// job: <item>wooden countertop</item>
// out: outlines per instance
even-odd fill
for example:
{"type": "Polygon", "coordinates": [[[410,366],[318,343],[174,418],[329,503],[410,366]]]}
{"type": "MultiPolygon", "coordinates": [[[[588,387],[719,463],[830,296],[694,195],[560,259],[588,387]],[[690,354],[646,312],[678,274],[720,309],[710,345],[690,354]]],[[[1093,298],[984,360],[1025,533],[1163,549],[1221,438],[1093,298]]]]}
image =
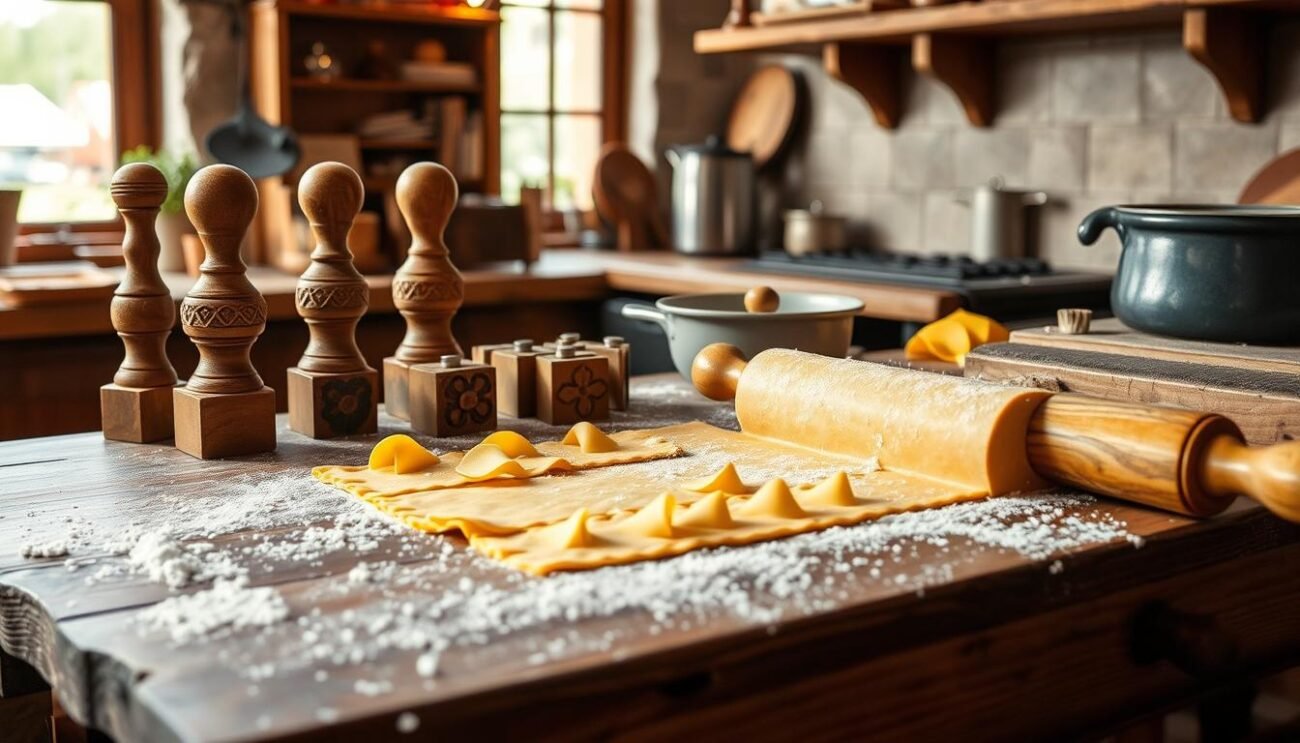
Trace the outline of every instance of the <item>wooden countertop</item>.
{"type": "MultiPolygon", "coordinates": [[[[960,739],[975,730],[992,739],[1050,739],[1106,731],[1144,710],[1162,708],[1300,658],[1300,529],[1249,506],[1200,522],[1104,500],[1072,500],[1031,528],[1015,529],[1016,515],[990,517],[983,529],[1043,540],[1067,523],[1124,522],[1131,538],[1027,557],[956,531],[941,540],[910,537],[879,524],[851,527],[880,535],[810,560],[804,577],[765,574],[765,561],[746,562],[760,578],[730,585],[734,603],[655,618],[657,603],[635,604],[603,615],[559,616],[522,626],[518,617],[551,599],[540,598],[488,620],[484,638],[447,647],[433,679],[416,674],[422,646],[376,645],[375,633],[445,596],[492,595],[503,601],[540,585],[554,586],[552,598],[586,594],[582,574],[531,579],[464,553],[464,542],[420,535],[333,544],[305,553],[289,549],[246,560],[250,585],[273,587],[289,606],[290,618],[273,626],[236,629],[176,647],[136,624],[143,610],[175,593],[126,568],[126,557],[100,552],[72,571],[62,558],[24,559],[17,545],[66,537],[73,528],[108,535],[156,527],[179,496],[217,504],[270,478],[295,477],[303,498],[321,497],[305,470],[322,462],[362,462],[378,436],[320,443],[288,432],[281,417],[277,452],[238,460],[199,462],[168,446],[107,443],[96,433],[0,443],[0,651],[0,695],[14,697],[36,690],[10,656],[32,664],[52,685],[66,711],[122,740],[384,739],[415,724],[424,737],[610,739],[771,738],[779,729],[818,739],[857,734],[893,739],[960,739]],[[307,636],[308,626],[336,621],[359,623],[354,635],[307,636]],[[380,579],[358,580],[349,573],[361,562],[393,565],[380,579]],[[339,661],[334,655],[362,649],[361,662],[339,661]]],[[[676,376],[634,380],[632,414],[617,414],[611,429],[697,419],[735,425],[725,410],[689,392],[676,376]]],[[[310,542],[311,529],[332,524],[289,521],[276,529],[218,528],[204,539],[226,550],[310,542]]],[[[383,416],[380,435],[406,430],[405,424],[383,416]]],[[[502,419],[539,436],[539,423],[502,419]]],[[[598,572],[617,583],[620,567],[598,572]]]]}
{"type": "MultiPolygon", "coordinates": [[[[849,294],[864,301],[863,316],[925,323],[943,316],[960,306],[960,298],[952,291],[766,274],[734,270],[743,259],[695,258],[668,253],[634,255],[551,249],[536,265],[526,269],[516,264],[464,271],[467,307],[542,301],[566,302],[596,300],[616,291],[661,295],[714,291],[742,291],[761,282],[781,291],[805,291],[849,294]]],[[[0,340],[112,334],[107,299],[98,302],[0,307],[0,340]]],[[[296,319],[293,296],[297,277],[266,267],[252,267],[248,276],[267,299],[269,321],[296,319]]],[[[372,290],[370,313],[395,313],[390,292],[391,276],[367,276],[372,290]]],[[[183,273],[164,276],[178,303],[194,281],[183,273]]]]}

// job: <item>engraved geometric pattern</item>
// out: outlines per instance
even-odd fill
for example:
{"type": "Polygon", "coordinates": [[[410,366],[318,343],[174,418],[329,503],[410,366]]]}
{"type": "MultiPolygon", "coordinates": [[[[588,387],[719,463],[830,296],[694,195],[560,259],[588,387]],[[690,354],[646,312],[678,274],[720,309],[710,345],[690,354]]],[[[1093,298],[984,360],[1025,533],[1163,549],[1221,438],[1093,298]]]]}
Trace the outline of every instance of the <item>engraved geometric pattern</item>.
{"type": "Polygon", "coordinates": [[[419,280],[403,280],[394,280],[392,287],[395,299],[409,301],[462,299],[463,295],[463,288],[457,284],[446,282],[431,282],[419,280]]]}
{"type": "Polygon", "coordinates": [[[266,305],[249,303],[232,304],[228,303],[218,304],[198,304],[187,301],[181,304],[181,320],[183,325],[201,328],[214,328],[255,326],[263,324],[266,319],[266,305]]]}
{"type": "Polygon", "coordinates": [[[369,290],[367,286],[319,287],[304,286],[296,289],[296,302],[298,306],[307,309],[345,309],[365,306],[368,301],[369,290]]]}

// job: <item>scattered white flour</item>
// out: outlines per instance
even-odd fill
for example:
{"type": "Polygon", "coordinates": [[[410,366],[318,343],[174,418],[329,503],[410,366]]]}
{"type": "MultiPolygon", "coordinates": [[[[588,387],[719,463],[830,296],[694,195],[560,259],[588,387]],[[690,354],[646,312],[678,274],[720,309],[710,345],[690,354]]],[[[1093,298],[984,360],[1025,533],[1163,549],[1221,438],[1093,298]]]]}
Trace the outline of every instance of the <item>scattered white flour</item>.
{"type": "Polygon", "coordinates": [[[135,571],[145,574],[152,581],[162,583],[173,589],[183,587],[193,582],[204,582],[219,578],[230,578],[246,574],[247,570],[237,565],[229,554],[214,550],[211,543],[183,544],[161,530],[143,533],[128,554],[128,562],[135,571]]]}
{"type": "Polygon", "coordinates": [[[388,680],[371,681],[363,679],[358,679],[354,684],[354,691],[361,696],[373,697],[389,693],[393,690],[393,684],[388,680]]]}
{"type": "Polygon", "coordinates": [[[246,578],[218,579],[211,588],[187,595],[171,597],[141,612],[135,620],[147,628],[164,632],[176,643],[181,644],[221,633],[252,627],[262,627],[279,623],[288,617],[290,610],[277,589],[269,587],[248,587],[246,578]]]}
{"type": "Polygon", "coordinates": [[[425,678],[432,678],[437,675],[440,658],[440,652],[431,650],[422,654],[417,658],[416,667],[418,675],[425,678]]]}
{"type": "Polygon", "coordinates": [[[32,543],[24,544],[21,548],[20,553],[22,557],[30,559],[63,557],[69,554],[69,548],[68,543],[64,540],[55,540],[50,542],[40,543],[32,543]]]}
{"type": "Polygon", "coordinates": [[[415,732],[419,727],[420,721],[418,716],[410,712],[403,712],[398,717],[396,721],[396,728],[399,733],[404,734],[410,734],[415,732]]]}
{"type": "MultiPolygon", "coordinates": [[[[777,633],[784,621],[845,606],[863,589],[918,593],[958,577],[979,555],[995,549],[1050,563],[1049,573],[1065,569],[1058,556],[1089,545],[1126,540],[1140,547],[1121,520],[1079,507],[1094,501],[1087,496],[1040,493],[996,498],[886,517],[881,520],[740,547],[696,551],[676,558],[537,578],[512,571],[469,550],[459,541],[412,531],[363,502],[300,471],[271,477],[260,474],[226,480],[208,492],[188,484],[162,485],[135,506],[128,529],[118,520],[109,527],[84,514],[72,517],[54,533],[25,532],[25,557],[60,557],[88,583],[142,578],[194,593],[171,597],[137,614],[138,629],[183,646],[240,632],[256,636],[254,642],[224,643],[218,658],[268,697],[272,681],[297,669],[324,685],[350,676],[332,669],[366,666],[368,679],[353,682],[352,693],[367,696],[391,694],[414,674],[429,689],[467,671],[467,648],[477,663],[514,664],[600,653],[617,660],[636,647],[631,631],[659,634],[712,625],[758,625],[777,633]],[[335,574],[339,565],[352,565],[344,580],[300,583],[304,590],[284,593],[259,583],[288,580],[288,565],[300,576],[335,574]],[[392,667],[392,679],[373,673],[398,652],[415,667],[392,667]],[[630,616],[644,618],[640,623],[603,621],[630,616]]],[[[633,395],[651,415],[617,414],[609,430],[675,424],[696,411],[709,423],[735,429],[734,415],[724,407],[707,406],[678,382],[637,385],[633,395]]],[[[679,481],[688,462],[676,459],[633,465],[637,477],[679,481]]],[[[779,458],[741,474],[747,482],[760,482],[790,473],[790,464],[779,458]]],[[[545,441],[556,432],[531,421],[519,424],[524,434],[545,441]]],[[[415,732],[420,718],[405,712],[397,717],[398,732],[415,732]]],[[[314,712],[323,723],[338,720],[337,709],[322,706],[314,712]]],[[[440,450],[464,447],[475,437],[437,441],[440,450]]],[[[355,444],[335,461],[365,461],[355,444]]],[[[799,473],[808,482],[834,473],[799,473]]],[[[865,461],[863,472],[879,466],[865,461]]]]}

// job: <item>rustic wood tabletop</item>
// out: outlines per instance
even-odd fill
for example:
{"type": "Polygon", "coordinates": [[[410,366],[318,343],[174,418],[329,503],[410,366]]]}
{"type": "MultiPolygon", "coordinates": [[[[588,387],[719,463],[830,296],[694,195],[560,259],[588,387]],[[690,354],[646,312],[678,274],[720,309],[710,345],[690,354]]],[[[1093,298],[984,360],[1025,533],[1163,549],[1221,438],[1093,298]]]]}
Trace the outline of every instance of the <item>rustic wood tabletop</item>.
{"type": "MultiPolygon", "coordinates": [[[[311,479],[312,464],[361,462],[379,436],[408,429],[383,416],[378,436],[323,442],[292,434],[281,415],[276,453],[234,460],[198,462],[168,446],[108,443],[97,433],[0,443],[0,696],[33,692],[34,667],[72,717],[122,740],[247,740],[416,735],[427,737],[660,738],[722,731],[749,738],[863,736],[886,738],[1039,738],[1109,730],[1138,715],[1300,660],[1300,529],[1251,506],[1202,522],[1064,491],[1001,497],[761,544],[695,553],[671,560],[533,579],[470,553],[461,539],[420,534],[383,519],[362,502],[311,479]]],[[[635,379],[631,413],[616,414],[609,429],[653,427],[697,419],[734,428],[732,411],[698,396],[678,377],[635,379]]],[[[539,439],[564,429],[502,418],[502,425],[539,439]]],[[[460,448],[474,440],[419,438],[442,449],[460,448]]]]}

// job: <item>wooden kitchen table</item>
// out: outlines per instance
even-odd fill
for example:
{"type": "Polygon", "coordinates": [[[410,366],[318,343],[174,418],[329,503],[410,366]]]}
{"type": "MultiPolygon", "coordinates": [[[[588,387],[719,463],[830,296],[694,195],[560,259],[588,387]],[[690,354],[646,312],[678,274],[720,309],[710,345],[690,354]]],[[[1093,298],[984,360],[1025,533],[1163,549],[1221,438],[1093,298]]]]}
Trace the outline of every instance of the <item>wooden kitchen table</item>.
{"type": "MultiPolygon", "coordinates": [[[[382,739],[409,730],[424,739],[571,738],[688,739],[709,735],[740,739],[1048,739],[1107,731],[1146,714],[1300,662],[1300,529],[1248,506],[1204,522],[1067,494],[1060,509],[1037,509],[1043,524],[1026,529],[1021,500],[956,506],[836,531],[665,562],[540,578],[525,577],[467,552],[463,541],[409,532],[338,544],[319,538],[329,521],[219,532],[204,539],[246,560],[251,586],[272,586],[289,606],[289,619],[176,643],[139,623],[140,612],[175,593],[193,594],[210,586],[192,584],[176,592],[122,567],[126,558],[73,550],[74,571],[63,558],[25,559],[18,546],[62,538],[79,529],[107,536],[147,527],[191,498],[245,498],[262,476],[271,490],[322,462],[361,462],[377,437],[318,443],[288,431],[281,416],[278,452],[248,459],[200,462],[169,448],[106,442],[95,433],[0,443],[0,690],[7,699],[37,692],[43,676],[71,716],[123,740],[382,739]],[[392,629],[439,602],[447,623],[481,627],[440,652],[436,672],[420,660],[426,643],[392,629]],[[1056,553],[1032,545],[1068,528],[1123,521],[1130,536],[1056,553]],[[750,577],[722,574],[713,586],[699,572],[726,563],[750,577]],[[774,559],[803,544],[809,560],[774,559]],[[606,595],[613,604],[607,612],[591,607],[591,597],[606,595]],[[618,610],[615,596],[641,597],[618,610]],[[491,607],[474,616],[451,616],[474,607],[491,607]],[[673,576],[692,578],[673,592],[673,576]],[[982,509],[975,523],[958,516],[982,509]],[[321,626],[347,628],[324,637],[321,626]]],[[[636,379],[632,414],[620,414],[609,427],[663,425],[697,418],[734,426],[730,412],[693,394],[675,377],[636,379]]],[[[347,498],[302,478],[302,499],[347,498]]],[[[530,435],[562,430],[502,419],[530,435]]],[[[385,417],[380,435],[405,428],[385,417]]],[[[314,504],[289,498],[281,508],[314,504]]]]}

